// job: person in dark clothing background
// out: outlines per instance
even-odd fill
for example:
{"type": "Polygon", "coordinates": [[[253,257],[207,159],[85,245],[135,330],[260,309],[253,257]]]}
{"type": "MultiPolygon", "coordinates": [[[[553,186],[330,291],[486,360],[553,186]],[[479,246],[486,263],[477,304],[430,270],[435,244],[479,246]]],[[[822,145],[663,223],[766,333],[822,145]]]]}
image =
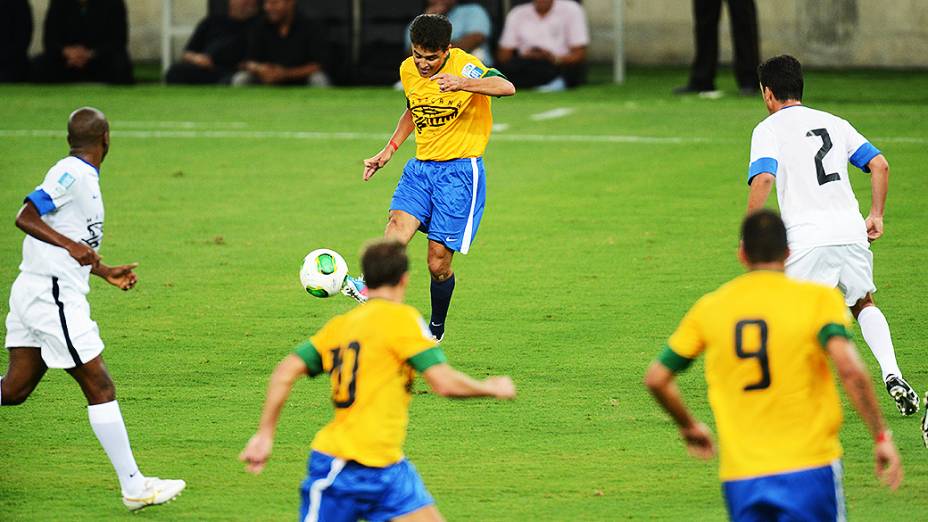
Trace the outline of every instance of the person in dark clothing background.
{"type": "Polygon", "coordinates": [[[23,81],[27,79],[28,67],[28,49],[32,40],[33,28],[32,11],[28,0],[3,0],[3,17],[0,21],[0,83],[23,81]]]}
{"type": "MultiPolygon", "coordinates": [[[[686,85],[674,89],[675,94],[697,93],[715,91],[715,79],[719,58],[719,24],[723,0],[693,0],[693,7],[695,26],[696,51],[689,80],[686,85]]],[[[755,95],[760,92],[756,70],[759,64],[759,44],[757,12],[754,0],[726,0],[728,7],[734,51],[734,72],[741,95],[755,95]]]]}
{"type": "Polygon", "coordinates": [[[127,51],[128,37],[127,10],[123,0],[51,0],[46,15],[43,38],[44,52],[32,62],[32,80],[39,82],[51,83],[70,82],[99,82],[117,84],[134,84],[131,60],[127,51]]]}
{"type": "Polygon", "coordinates": [[[181,61],[171,66],[166,75],[166,82],[170,84],[202,84],[229,83],[239,64],[246,57],[248,30],[258,12],[257,0],[228,0],[228,13],[208,16],[199,23],[187,45],[181,61]]]}
{"type": "Polygon", "coordinates": [[[264,0],[265,17],[253,25],[249,39],[246,61],[242,65],[241,70],[232,78],[233,85],[263,84],[272,85],[298,85],[329,86],[329,81],[321,66],[324,56],[324,30],[308,19],[303,17],[297,10],[295,0],[264,0]]]}

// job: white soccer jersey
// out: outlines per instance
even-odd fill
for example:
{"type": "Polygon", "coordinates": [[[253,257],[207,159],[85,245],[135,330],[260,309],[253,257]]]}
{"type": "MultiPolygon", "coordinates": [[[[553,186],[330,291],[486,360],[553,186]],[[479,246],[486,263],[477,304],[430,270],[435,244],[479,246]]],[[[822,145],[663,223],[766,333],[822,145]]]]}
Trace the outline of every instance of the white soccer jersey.
{"type": "MultiPolygon", "coordinates": [[[[76,157],[70,156],[61,160],[49,170],[42,184],[26,198],[34,204],[45,223],[58,232],[77,242],[81,242],[98,250],[102,241],[103,233],[104,209],[99,184],[99,173],[95,167],[76,157]]],[[[58,278],[61,284],[70,286],[86,295],[89,291],[90,266],[81,266],[65,249],[57,247],[27,235],[23,243],[23,258],[19,269],[25,273],[58,278]]]]}
{"type": "Polygon", "coordinates": [[[848,162],[869,173],[867,165],[880,152],[852,127],[849,122],[831,114],[799,105],[786,107],[769,116],[755,127],[752,137],[748,183],[758,174],[768,172],[776,177],[777,194],[781,215],[787,228],[790,249],[794,251],[819,246],[867,243],[866,226],[848,178],[848,162]]]}

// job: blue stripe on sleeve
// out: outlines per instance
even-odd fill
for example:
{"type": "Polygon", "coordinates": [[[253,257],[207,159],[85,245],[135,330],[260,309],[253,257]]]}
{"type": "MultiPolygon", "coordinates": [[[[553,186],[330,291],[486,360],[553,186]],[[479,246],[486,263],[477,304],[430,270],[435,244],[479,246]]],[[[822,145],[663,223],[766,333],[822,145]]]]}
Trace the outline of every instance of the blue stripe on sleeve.
{"type": "Polygon", "coordinates": [[[776,176],[778,167],[778,163],[776,159],[767,157],[757,159],[749,165],[748,184],[750,184],[752,179],[759,174],[766,172],[776,176]]]}
{"type": "Polygon", "coordinates": [[[23,201],[31,201],[35,206],[39,214],[40,215],[44,215],[55,210],[56,207],[50,196],[42,189],[37,189],[28,195],[23,201]]]}
{"type": "Polygon", "coordinates": [[[867,173],[871,172],[868,165],[872,159],[882,153],[869,142],[866,142],[857,149],[855,153],[851,156],[849,161],[856,167],[867,173]]]}

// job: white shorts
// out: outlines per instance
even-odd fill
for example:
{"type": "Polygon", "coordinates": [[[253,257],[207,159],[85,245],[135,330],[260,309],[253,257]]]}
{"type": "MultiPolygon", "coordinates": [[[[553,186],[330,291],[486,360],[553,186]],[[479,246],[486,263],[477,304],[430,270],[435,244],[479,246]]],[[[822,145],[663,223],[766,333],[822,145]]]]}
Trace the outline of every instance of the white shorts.
{"type": "Polygon", "coordinates": [[[851,306],[868,294],[875,292],[876,288],[873,281],[873,256],[868,244],[856,244],[815,247],[792,252],[786,262],[786,274],[796,279],[811,281],[838,288],[844,293],[846,305],[851,306]]]}
{"type": "Polygon", "coordinates": [[[98,356],[104,348],[97,325],[90,317],[90,306],[84,294],[68,286],[59,284],[57,278],[21,273],[13,283],[10,296],[10,311],[6,319],[6,337],[5,344],[6,348],[27,347],[39,347],[44,362],[50,368],[70,369],[86,363],[98,356]]]}

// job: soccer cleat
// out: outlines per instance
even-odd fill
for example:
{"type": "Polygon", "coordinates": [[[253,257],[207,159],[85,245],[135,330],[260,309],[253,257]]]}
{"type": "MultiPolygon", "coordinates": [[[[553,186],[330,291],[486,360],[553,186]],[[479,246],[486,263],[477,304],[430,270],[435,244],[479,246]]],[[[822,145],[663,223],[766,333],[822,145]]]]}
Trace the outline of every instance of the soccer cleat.
{"type": "Polygon", "coordinates": [[[440,344],[444,338],[445,328],[444,323],[438,324],[430,321],[429,328],[431,333],[436,342],[440,344]]]}
{"type": "Polygon", "coordinates": [[[149,506],[158,505],[169,502],[179,496],[187,484],[182,480],[176,480],[162,479],[155,477],[149,477],[145,479],[145,487],[141,494],[135,497],[130,497],[123,495],[123,504],[131,511],[136,511],[149,506]]]}
{"type": "Polygon", "coordinates": [[[922,427],[921,425],[923,440],[927,448],[928,446],[928,392],[926,392],[925,397],[925,407],[926,409],[925,414],[922,420],[922,427]]]}
{"type": "Polygon", "coordinates": [[[367,287],[362,277],[360,278],[356,278],[349,275],[345,279],[342,289],[343,294],[361,303],[365,303],[368,299],[367,294],[367,287]]]}
{"type": "Polygon", "coordinates": [[[895,400],[898,410],[905,416],[909,416],[918,412],[920,405],[920,401],[918,395],[910,385],[901,377],[894,375],[889,375],[885,382],[886,387],[888,394],[895,400]]]}

